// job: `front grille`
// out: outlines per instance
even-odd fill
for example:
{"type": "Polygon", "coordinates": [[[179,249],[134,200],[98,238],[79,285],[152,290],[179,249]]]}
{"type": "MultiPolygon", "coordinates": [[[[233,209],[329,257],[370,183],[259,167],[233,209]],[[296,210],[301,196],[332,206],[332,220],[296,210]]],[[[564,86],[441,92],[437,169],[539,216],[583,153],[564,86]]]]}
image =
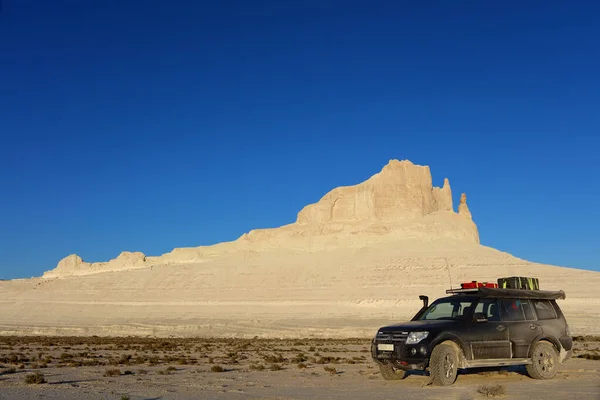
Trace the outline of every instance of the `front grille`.
{"type": "Polygon", "coordinates": [[[407,338],[408,334],[408,332],[400,332],[386,331],[382,331],[377,333],[376,337],[377,341],[386,341],[401,342],[405,342],[407,338]]]}

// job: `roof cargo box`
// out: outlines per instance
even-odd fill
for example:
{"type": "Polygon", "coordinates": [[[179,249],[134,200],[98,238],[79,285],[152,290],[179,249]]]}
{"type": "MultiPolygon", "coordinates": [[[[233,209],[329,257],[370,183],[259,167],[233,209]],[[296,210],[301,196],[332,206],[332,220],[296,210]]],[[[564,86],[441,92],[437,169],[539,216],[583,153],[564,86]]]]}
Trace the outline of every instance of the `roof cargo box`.
{"type": "Polygon", "coordinates": [[[503,278],[498,278],[498,288],[514,289],[539,290],[539,282],[538,278],[528,277],[507,277],[503,278]]]}

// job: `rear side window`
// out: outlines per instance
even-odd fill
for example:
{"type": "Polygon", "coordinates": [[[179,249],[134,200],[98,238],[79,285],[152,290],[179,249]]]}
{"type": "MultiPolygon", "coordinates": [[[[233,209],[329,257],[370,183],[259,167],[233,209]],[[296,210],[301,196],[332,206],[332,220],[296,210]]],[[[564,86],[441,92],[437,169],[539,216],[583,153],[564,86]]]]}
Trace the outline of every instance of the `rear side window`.
{"type": "Polygon", "coordinates": [[[550,301],[546,300],[534,300],[533,302],[535,310],[539,320],[552,319],[557,319],[556,313],[550,301]]]}
{"type": "Polygon", "coordinates": [[[502,317],[502,321],[521,321],[525,320],[525,315],[522,306],[521,301],[517,299],[503,299],[499,302],[501,303],[502,317]]]}
{"type": "Polygon", "coordinates": [[[524,311],[526,320],[535,320],[535,318],[532,307],[529,301],[527,300],[521,300],[523,311],[524,311]]]}

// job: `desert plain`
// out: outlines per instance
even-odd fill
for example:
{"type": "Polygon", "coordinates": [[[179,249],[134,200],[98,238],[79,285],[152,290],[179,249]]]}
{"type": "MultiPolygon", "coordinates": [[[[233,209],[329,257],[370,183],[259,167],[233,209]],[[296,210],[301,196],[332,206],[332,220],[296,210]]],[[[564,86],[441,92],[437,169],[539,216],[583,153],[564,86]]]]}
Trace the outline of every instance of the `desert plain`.
{"type": "Polygon", "coordinates": [[[493,397],[519,400],[538,399],[599,399],[600,389],[600,337],[577,337],[574,357],[564,364],[553,380],[537,381],[528,377],[523,367],[463,370],[452,387],[432,387],[426,373],[413,373],[398,381],[385,381],[369,357],[370,340],[361,338],[349,339],[173,339],[122,337],[39,337],[0,337],[0,364],[4,367],[0,373],[0,399],[28,399],[32,398],[61,399],[83,398],[88,399],[259,399],[263,400],[306,399],[416,399],[423,400],[446,399],[483,399],[493,397]]]}
{"type": "Polygon", "coordinates": [[[377,398],[466,399],[483,397],[477,390],[487,383],[504,385],[506,398],[556,398],[600,399],[600,362],[595,359],[600,331],[600,272],[530,262],[481,244],[478,229],[463,192],[456,212],[449,179],[440,187],[433,186],[430,169],[407,161],[390,160],[378,173],[357,185],[336,188],[298,212],[295,222],[284,226],[250,231],[234,241],[190,248],[177,248],[166,254],[152,257],[128,248],[109,262],[87,262],[78,254],[69,254],[41,276],[0,282],[0,333],[3,371],[0,377],[0,398],[227,398],[377,398]],[[574,336],[581,337],[575,357],[567,362],[553,381],[534,381],[519,370],[473,371],[462,375],[451,389],[427,386],[428,376],[416,374],[395,382],[383,381],[365,349],[379,326],[408,319],[421,307],[420,293],[433,300],[461,282],[474,280],[495,282],[501,276],[533,276],[539,278],[541,289],[564,290],[567,298],[559,301],[574,336]],[[26,384],[27,375],[43,370],[45,382],[26,384]],[[109,368],[120,370],[118,374],[106,373],[109,368]],[[222,366],[223,371],[211,371],[214,366],[222,366]]]}

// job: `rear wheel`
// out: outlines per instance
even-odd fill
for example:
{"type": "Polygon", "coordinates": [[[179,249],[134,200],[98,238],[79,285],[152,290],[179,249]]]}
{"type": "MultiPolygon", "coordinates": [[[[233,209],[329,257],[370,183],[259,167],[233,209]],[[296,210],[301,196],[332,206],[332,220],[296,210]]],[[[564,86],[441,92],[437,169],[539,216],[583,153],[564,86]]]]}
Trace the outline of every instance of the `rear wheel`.
{"type": "Polygon", "coordinates": [[[380,364],[379,366],[381,373],[382,377],[386,380],[399,380],[403,378],[405,374],[404,370],[394,368],[392,365],[388,364],[380,364]]]}
{"type": "Polygon", "coordinates": [[[430,363],[430,374],[433,384],[439,386],[448,386],[453,384],[457,378],[459,361],[459,355],[457,349],[452,344],[443,343],[436,346],[432,351],[429,363],[430,363]]]}
{"type": "Polygon", "coordinates": [[[554,346],[550,343],[546,341],[539,341],[534,346],[532,353],[532,364],[526,365],[526,369],[530,377],[537,379],[551,379],[557,374],[558,360],[558,355],[554,346]]]}

